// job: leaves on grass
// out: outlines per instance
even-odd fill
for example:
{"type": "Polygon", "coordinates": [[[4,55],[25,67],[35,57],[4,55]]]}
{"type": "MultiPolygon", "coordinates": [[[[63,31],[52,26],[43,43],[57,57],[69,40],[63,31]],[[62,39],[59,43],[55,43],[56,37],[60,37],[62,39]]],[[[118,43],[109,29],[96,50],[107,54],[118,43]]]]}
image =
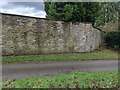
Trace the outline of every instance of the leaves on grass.
{"type": "Polygon", "coordinates": [[[117,88],[118,86],[118,72],[116,71],[112,71],[114,72],[73,72],[69,74],[62,74],[54,76],[43,77],[35,78],[31,78],[15,80],[11,80],[3,82],[3,88],[14,88],[14,87],[18,88],[22,87],[27,88],[117,88]]]}

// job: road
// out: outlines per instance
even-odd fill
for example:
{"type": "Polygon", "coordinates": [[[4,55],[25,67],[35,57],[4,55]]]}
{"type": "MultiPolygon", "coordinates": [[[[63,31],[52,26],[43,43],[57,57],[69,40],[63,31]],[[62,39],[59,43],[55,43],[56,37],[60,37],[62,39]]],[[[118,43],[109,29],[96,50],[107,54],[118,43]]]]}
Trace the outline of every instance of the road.
{"type": "Polygon", "coordinates": [[[103,60],[99,60],[97,61],[77,61],[57,62],[41,63],[36,63],[38,64],[33,63],[27,64],[3,64],[2,67],[2,77],[3,81],[6,80],[16,79],[28,77],[37,76],[48,76],[58,74],[62,72],[68,73],[69,72],[77,70],[82,71],[100,71],[98,72],[103,71],[113,71],[118,69],[118,61],[116,60],[108,60],[110,61],[103,60]]]}

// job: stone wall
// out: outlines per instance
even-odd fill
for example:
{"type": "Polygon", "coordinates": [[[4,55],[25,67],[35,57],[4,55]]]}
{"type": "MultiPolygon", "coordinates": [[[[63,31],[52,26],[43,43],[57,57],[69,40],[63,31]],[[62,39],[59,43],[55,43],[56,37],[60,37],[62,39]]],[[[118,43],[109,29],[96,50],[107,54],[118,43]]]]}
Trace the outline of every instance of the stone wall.
{"type": "Polygon", "coordinates": [[[105,25],[101,27],[102,30],[106,32],[117,31],[118,29],[118,24],[119,26],[118,21],[114,22],[116,23],[105,23],[105,25]]]}
{"type": "Polygon", "coordinates": [[[87,24],[78,22],[73,22],[75,23],[70,22],[56,21],[39,18],[30,17],[15,15],[6,14],[2,14],[2,51],[3,55],[12,55],[31,54],[35,54],[54,53],[61,53],[80,52],[89,52],[94,50],[99,47],[99,46],[101,43],[101,32],[98,30],[93,28],[91,24],[87,24]]]}

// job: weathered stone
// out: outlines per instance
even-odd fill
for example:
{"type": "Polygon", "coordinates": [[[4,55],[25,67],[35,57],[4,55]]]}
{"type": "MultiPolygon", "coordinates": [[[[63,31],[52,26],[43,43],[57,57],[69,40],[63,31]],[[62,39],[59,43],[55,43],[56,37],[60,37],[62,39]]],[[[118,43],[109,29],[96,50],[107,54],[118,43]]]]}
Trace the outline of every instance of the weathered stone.
{"type": "Polygon", "coordinates": [[[3,55],[9,55],[13,54],[14,55],[29,54],[33,54],[52,53],[61,53],[68,52],[66,53],[75,52],[89,52],[94,50],[100,46],[101,42],[101,32],[98,30],[92,27],[92,25],[88,23],[87,24],[78,22],[67,22],[50,20],[38,18],[29,17],[16,15],[2,14],[2,46],[3,44],[2,51],[3,55]]]}

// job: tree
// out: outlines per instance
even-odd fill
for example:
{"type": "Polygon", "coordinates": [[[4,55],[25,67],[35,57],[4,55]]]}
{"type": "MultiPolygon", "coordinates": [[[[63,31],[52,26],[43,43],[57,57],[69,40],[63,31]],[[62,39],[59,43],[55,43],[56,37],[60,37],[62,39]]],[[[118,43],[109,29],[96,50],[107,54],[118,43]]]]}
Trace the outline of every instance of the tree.
{"type": "Polygon", "coordinates": [[[97,27],[101,25],[103,25],[107,22],[115,22],[117,20],[118,14],[118,3],[116,2],[106,2],[102,3],[98,2],[45,2],[45,10],[47,14],[47,18],[52,19],[58,20],[69,21],[74,21],[87,22],[91,22],[94,27],[97,26],[97,27]]]}
{"type": "Polygon", "coordinates": [[[56,11],[56,7],[54,1],[53,3],[47,2],[45,2],[45,10],[47,14],[47,16],[46,17],[51,19],[55,19],[56,17],[55,18],[56,14],[55,16],[56,11]]]}
{"type": "Polygon", "coordinates": [[[99,10],[99,3],[97,3],[93,2],[95,3],[87,2],[88,3],[82,2],[77,3],[79,2],[45,2],[45,10],[47,14],[47,18],[53,19],[53,18],[58,20],[71,21],[79,21],[86,22],[90,22],[94,21],[95,17],[99,14],[97,14],[99,10]]]}
{"type": "Polygon", "coordinates": [[[119,7],[118,2],[104,2],[102,3],[101,4],[101,10],[99,11],[99,15],[100,16],[96,17],[95,24],[96,22],[96,26],[104,25],[104,24],[108,22],[108,23],[111,22],[116,22],[118,19],[118,8],[119,10],[118,5],[119,7]]]}

